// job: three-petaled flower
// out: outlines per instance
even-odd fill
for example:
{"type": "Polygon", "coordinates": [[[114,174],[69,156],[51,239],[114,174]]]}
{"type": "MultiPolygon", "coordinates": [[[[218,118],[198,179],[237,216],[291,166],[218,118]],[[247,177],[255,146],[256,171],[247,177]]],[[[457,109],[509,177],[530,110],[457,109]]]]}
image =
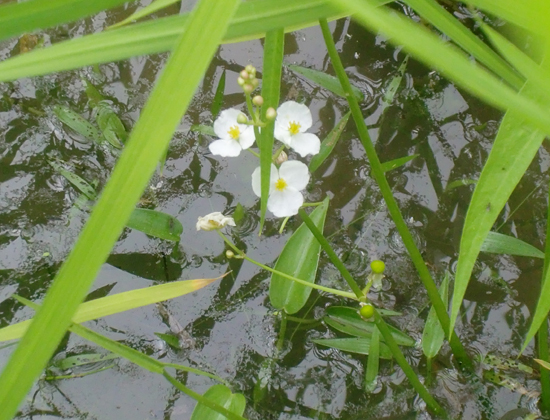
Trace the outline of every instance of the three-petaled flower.
{"type": "Polygon", "coordinates": [[[303,157],[309,154],[315,155],[320,152],[320,140],[316,135],[304,132],[312,126],[312,116],[309,108],[305,105],[293,101],[289,101],[282,104],[277,110],[277,116],[275,122],[274,137],[293,149],[303,157]]]}
{"type": "MultiPolygon", "coordinates": [[[[271,169],[270,184],[267,207],[276,217],[285,217],[297,214],[304,201],[304,199],[300,191],[306,187],[310,178],[308,167],[303,163],[299,161],[286,161],[278,168],[272,164],[271,169]]],[[[255,194],[261,198],[261,168],[257,167],[252,174],[252,187],[255,194]]]]}
{"type": "Polygon", "coordinates": [[[225,216],[220,212],[213,212],[203,217],[199,217],[196,225],[197,231],[202,230],[208,231],[220,229],[228,225],[231,226],[236,226],[233,218],[225,216]]]}
{"type": "Polygon", "coordinates": [[[234,157],[239,155],[241,151],[247,149],[253,145],[255,138],[253,127],[245,124],[238,124],[237,119],[242,112],[236,109],[231,108],[221,112],[219,117],[214,121],[214,132],[219,138],[210,144],[209,148],[212,154],[224,157],[234,157]]]}

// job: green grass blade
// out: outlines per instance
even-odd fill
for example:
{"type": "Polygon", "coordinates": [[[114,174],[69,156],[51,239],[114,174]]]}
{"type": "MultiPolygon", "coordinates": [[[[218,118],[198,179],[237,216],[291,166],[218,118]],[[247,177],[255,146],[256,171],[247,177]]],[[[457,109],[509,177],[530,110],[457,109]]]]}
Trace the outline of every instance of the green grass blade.
{"type": "Polygon", "coordinates": [[[428,21],[462,48],[474,57],[509,84],[516,89],[520,89],[524,82],[520,76],[496,53],[488,46],[477,37],[457,19],[434,0],[405,0],[406,3],[418,12],[418,14],[428,21]]]}
{"type": "MultiPolygon", "coordinates": [[[[293,71],[300,74],[316,84],[345,99],[345,93],[338,79],[335,77],[320,71],[311,69],[297,65],[289,64],[288,67],[293,71]]],[[[353,92],[358,101],[364,101],[364,95],[359,88],[352,86],[353,92]]]]}
{"type": "MultiPolygon", "coordinates": [[[[315,283],[321,247],[304,222],[293,234],[283,249],[273,269],[311,283],[315,283]]],[[[301,284],[291,281],[277,274],[273,274],[271,278],[269,293],[271,304],[278,309],[284,309],[289,315],[298,312],[306,303],[312,289],[301,284]]],[[[324,202],[313,211],[310,217],[320,230],[323,229],[329,202],[327,197],[324,202]]]]}
{"type": "Polygon", "coordinates": [[[135,208],[127,222],[126,226],[141,231],[148,235],[171,241],[179,241],[183,232],[183,227],[180,221],[173,216],[159,211],[149,209],[135,208]]]}
{"type": "MultiPolygon", "coordinates": [[[[170,51],[181,34],[189,14],[168,17],[90,35],[58,43],[50,47],[34,50],[28,53],[11,58],[0,63],[0,82],[78,68],[89,65],[118,61],[135,56],[170,51]]],[[[303,0],[299,2],[292,0],[279,0],[275,2],[268,0],[252,0],[241,3],[223,39],[224,43],[263,38],[266,32],[284,27],[287,32],[315,25],[320,17],[332,18],[346,15],[327,0],[303,0]]]]}
{"type": "MultiPolygon", "coordinates": [[[[204,397],[240,416],[243,414],[246,406],[246,401],[244,395],[240,394],[233,394],[227,386],[219,384],[213,386],[206,391],[204,397]]],[[[200,403],[198,403],[193,411],[190,420],[224,420],[227,418],[224,415],[200,403]]]]}
{"type": "Polygon", "coordinates": [[[54,170],[60,174],[72,184],[76,188],[82,193],[90,200],[94,200],[98,197],[94,187],[85,180],[79,176],[67,170],[62,166],[61,162],[52,160],[48,162],[54,169],[54,170]]]}
{"type": "Polygon", "coordinates": [[[145,7],[135,12],[131,15],[123,20],[109,27],[111,29],[125,25],[129,23],[140,19],[158,11],[180,1],[181,0],[156,0],[151,3],[145,7]]]}
{"type": "Polygon", "coordinates": [[[42,29],[69,22],[97,13],[103,10],[115,7],[126,2],[126,0],[96,0],[92,1],[74,0],[31,0],[23,2],[7,4],[0,7],[0,40],[26,33],[38,29],[42,29]]]}
{"type": "Polygon", "coordinates": [[[217,87],[211,107],[212,118],[214,121],[217,117],[221,109],[223,103],[225,90],[226,72],[224,68],[217,87]]]}
{"type": "Polygon", "coordinates": [[[309,165],[309,171],[312,173],[316,171],[329,156],[332,152],[334,148],[339,140],[343,131],[346,126],[348,121],[351,114],[352,113],[348,112],[342,118],[335,126],[323,141],[321,145],[319,153],[311,158],[309,165]]]}
{"type": "Polygon", "coordinates": [[[365,378],[365,389],[368,393],[374,391],[376,387],[379,370],[380,348],[380,334],[378,328],[375,327],[372,335],[367,363],[365,378]]]}
{"type": "MultiPolygon", "coordinates": [[[[265,115],[268,108],[277,109],[279,104],[283,56],[284,54],[284,29],[277,29],[266,34],[264,46],[262,89],[262,96],[264,99],[264,104],[262,107],[262,116],[264,121],[266,121],[265,115]]],[[[258,144],[260,151],[261,181],[261,205],[260,224],[259,228],[260,236],[262,231],[267,209],[267,202],[270,189],[270,178],[274,138],[274,121],[271,121],[266,127],[262,128],[260,135],[260,140],[258,144]]]]}
{"type": "MultiPolygon", "coordinates": [[[[371,338],[330,338],[328,339],[312,339],[312,342],[316,343],[316,344],[352,353],[365,355],[369,355],[371,344],[371,338]]],[[[379,357],[385,359],[392,359],[392,354],[387,345],[379,342],[379,357]]]]}
{"type": "MultiPolygon", "coordinates": [[[[431,306],[424,328],[422,338],[422,350],[427,359],[432,359],[437,355],[445,339],[445,333],[438,319],[435,309],[431,306]]],[[[448,292],[450,277],[450,273],[446,271],[445,276],[440,286],[439,291],[441,297],[446,307],[448,306],[448,292]]]]}
{"type": "Polygon", "coordinates": [[[403,60],[401,64],[398,69],[397,74],[393,77],[385,90],[384,96],[382,100],[381,108],[380,113],[383,114],[387,107],[389,107],[393,102],[396,94],[404,76],[408,64],[409,58],[408,54],[403,60]]]}
{"type": "Polygon", "coordinates": [[[495,232],[489,232],[481,247],[481,251],[491,253],[504,254],[529,257],[545,259],[544,253],[535,247],[517,238],[495,232]]]}
{"type": "Polygon", "coordinates": [[[415,155],[406,156],[382,163],[381,164],[382,169],[384,173],[392,170],[404,165],[405,164],[419,156],[419,154],[413,154],[415,155]]]}
{"type": "Polygon", "coordinates": [[[226,30],[228,23],[238,4],[238,0],[201,0],[194,9],[157,83],[105,188],[74,248],[58,273],[29,329],[12,355],[0,378],[0,420],[10,420],[35,379],[43,369],[69,326],[73,316],[117,239],[141,194],[147,184],[168,144],[226,30]],[[212,10],[215,10],[217,18],[212,20],[212,10]],[[185,84],[181,80],[181,74],[185,74],[185,84]]]}

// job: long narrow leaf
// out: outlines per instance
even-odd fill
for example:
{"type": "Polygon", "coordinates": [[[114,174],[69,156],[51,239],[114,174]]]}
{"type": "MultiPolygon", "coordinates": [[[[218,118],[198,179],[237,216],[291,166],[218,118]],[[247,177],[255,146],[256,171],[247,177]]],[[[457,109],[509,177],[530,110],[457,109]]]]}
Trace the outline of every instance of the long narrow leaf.
{"type": "MultiPolygon", "coordinates": [[[[312,339],[313,342],[320,345],[333,348],[344,351],[358,354],[369,355],[371,344],[371,338],[333,338],[331,339],[312,339]]],[[[387,345],[379,342],[379,357],[385,359],[392,359],[392,354],[387,345]]]]}
{"type": "MultiPolygon", "coordinates": [[[[231,391],[227,386],[219,384],[213,386],[206,391],[204,397],[240,416],[243,414],[246,406],[246,401],[244,395],[238,393],[234,394],[231,391]]],[[[227,418],[224,415],[211,409],[200,403],[198,403],[191,416],[191,420],[224,420],[227,418]]]]}
{"type": "Polygon", "coordinates": [[[343,131],[346,126],[348,121],[351,114],[352,113],[348,112],[342,118],[335,126],[323,141],[321,144],[320,150],[318,154],[312,157],[309,164],[309,170],[311,173],[315,172],[324,161],[329,157],[340,138],[343,131]]]}
{"type": "Polygon", "coordinates": [[[495,232],[489,232],[481,247],[481,251],[491,253],[504,254],[529,257],[544,259],[545,256],[543,252],[531,245],[517,238],[495,232]]]}
{"type": "Polygon", "coordinates": [[[131,214],[126,225],[131,228],[145,233],[148,235],[171,241],[179,241],[183,231],[183,227],[180,221],[173,216],[159,211],[140,208],[136,208],[131,214]]]}
{"type": "Polygon", "coordinates": [[[29,329],[18,345],[0,377],[0,420],[10,420],[35,379],[43,369],[69,326],[72,318],[118,237],[170,140],[173,133],[188,105],[217,47],[238,4],[238,0],[201,0],[194,9],[157,83],[106,186],[75,246],[57,275],[29,329]],[[212,20],[213,9],[218,16],[212,20]],[[185,73],[185,84],[180,78],[185,73]]]}
{"type": "MultiPolygon", "coordinates": [[[[296,65],[290,64],[287,66],[295,72],[300,74],[316,84],[328,90],[341,97],[345,97],[345,93],[339,81],[336,77],[320,71],[296,65]]],[[[364,101],[364,95],[359,88],[352,86],[354,94],[359,101],[364,101]]]]}
{"type": "MultiPolygon", "coordinates": [[[[434,358],[438,353],[445,339],[445,333],[438,319],[434,308],[431,307],[424,328],[422,338],[422,347],[424,355],[429,359],[434,358]]],[[[448,289],[450,278],[449,272],[447,271],[439,289],[440,295],[446,307],[448,306],[448,289]]]]}
{"type": "Polygon", "coordinates": [[[368,392],[372,392],[376,387],[379,370],[380,348],[380,334],[378,328],[375,327],[372,335],[367,363],[365,378],[365,390],[368,392]]]}
{"type": "Polygon", "coordinates": [[[151,3],[145,7],[138,10],[128,17],[121,21],[115,24],[110,27],[111,29],[128,24],[128,23],[138,20],[155,12],[162,9],[180,1],[181,0],[156,0],[151,3]]]}

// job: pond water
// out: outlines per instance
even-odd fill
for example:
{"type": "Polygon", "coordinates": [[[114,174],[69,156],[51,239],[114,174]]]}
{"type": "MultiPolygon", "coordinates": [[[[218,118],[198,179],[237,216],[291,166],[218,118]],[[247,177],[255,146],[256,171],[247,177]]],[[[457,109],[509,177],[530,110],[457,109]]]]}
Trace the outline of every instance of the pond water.
{"type": "MultiPolygon", "coordinates": [[[[225,246],[216,233],[195,231],[196,217],[218,210],[230,215],[239,203],[247,210],[243,222],[230,232],[233,240],[253,258],[271,266],[300,220],[294,216],[279,235],[280,220],[269,215],[264,234],[258,238],[259,203],[251,188],[251,173],[259,163],[251,153],[232,159],[212,156],[207,147],[212,138],[189,130],[193,124],[213,124],[210,105],[224,69],[227,77],[223,107],[244,108],[244,98],[235,79],[244,65],[253,64],[261,74],[263,43],[259,40],[220,47],[174,137],[163,173],[154,176],[143,202],[178,218],[185,228],[178,245],[126,229],[91,289],[91,298],[180,279],[209,278],[231,271],[225,278],[197,292],[165,303],[162,309],[154,305],[87,323],[91,328],[161,360],[198,367],[220,375],[247,398],[247,419],[396,419],[431,418],[399,367],[390,361],[381,361],[379,382],[373,393],[365,393],[363,383],[367,358],[318,346],[310,339],[339,336],[321,321],[327,306],[349,304],[345,299],[313,292],[307,306],[295,316],[311,322],[288,321],[281,353],[276,352],[281,317],[268,300],[269,275],[255,266],[225,257],[225,246]],[[170,332],[168,317],[178,321],[191,337],[184,349],[175,350],[154,334],[170,332]],[[261,399],[254,390],[261,368],[271,376],[267,393],[261,399]]],[[[0,84],[0,327],[31,317],[32,312],[9,297],[13,292],[39,302],[69,251],[89,214],[74,207],[79,193],[47,163],[57,157],[81,177],[104,186],[117,155],[82,138],[61,124],[52,111],[54,104],[69,107],[87,118],[91,113],[82,77],[89,79],[112,104],[128,129],[134,124],[168,55],[160,54],[73,71],[0,84]]],[[[406,55],[381,36],[372,35],[346,18],[329,25],[351,81],[365,93],[363,112],[382,162],[416,153],[420,156],[387,175],[403,214],[437,282],[454,270],[462,224],[473,187],[456,183],[476,179],[496,134],[501,115],[463,92],[437,74],[411,59],[393,103],[381,118],[384,94],[406,55]]],[[[384,204],[351,120],[333,154],[314,174],[306,192],[306,201],[313,202],[331,197],[325,232],[355,278],[364,285],[371,259],[385,260],[387,280],[382,290],[372,295],[380,306],[404,313],[391,322],[419,341],[430,303],[384,204]]],[[[164,380],[123,360],[116,360],[112,368],[75,379],[37,381],[16,419],[189,419],[195,403],[164,380]]],[[[467,293],[457,331],[473,359],[489,354],[505,358],[516,358],[539,290],[542,263],[531,259],[481,254],[467,293]]],[[[508,373],[518,385],[515,390],[487,381],[472,381],[455,370],[449,347],[444,346],[428,376],[421,348],[404,348],[405,355],[452,417],[467,419],[511,419],[537,411],[537,377],[520,372],[508,373]]],[[[545,228],[547,171],[550,162],[547,150],[542,148],[494,228],[542,248],[545,228]]],[[[313,132],[323,139],[347,111],[347,102],[285,67],[281,99],[305,102],[313,112],[313,132]]],[[[319,28],[311,28],[285,35],[285,62],[333,73],[319,28]]],[[[97,31],[124,18],[145,2],[41,33],[46,45],[97,31]]],[[[54,358],[102,351],[71,333],[61,343],[54,358]]],[[[323,255],[317,279],[321,285],[348,289],[336,270],[323,255]]],[[[177,377],[195,391],[204,393],[214,382],[207,378],[181,374],[177,377]]],[[[1,60],[21,52],[17,39],[0,44],[1,60]]],[[[0,348],[0,367],[5,364],[14,347],[0,348]]],[[[531,366],[534,349],[531,344],[520,360],[531,366]]],[[[97,364],[73,369],[73,375],[102,367],[97,364]]],[[[180,12],[180,5],[167,8],[156,17],[180,12]]]]}

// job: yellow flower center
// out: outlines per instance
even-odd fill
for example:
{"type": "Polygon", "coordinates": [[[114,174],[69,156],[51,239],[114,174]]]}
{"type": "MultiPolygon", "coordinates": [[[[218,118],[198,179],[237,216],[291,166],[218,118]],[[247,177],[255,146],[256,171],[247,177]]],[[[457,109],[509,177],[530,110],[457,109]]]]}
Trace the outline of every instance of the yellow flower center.
{"type": "Polygon", "coordinates": [[[276,181],[275,185],[275,189],[279,191],[284,191],[288,184],[287,183],[284,179],[280,178],[276,181]]]}
{"type": "Polygon", "coordinates": [[[299,123],[292,121],[289,124],[289,131],[291,134],[292,135],[298,134],[301,127],[301,126],[299,123]]]}
{"type": "Polygon", "coordinates": [[[240,135],[240,131],[238,126],[236,125],[229,128],[228,133],[232,139],[236,140],[238,139],[240,135]]]}

